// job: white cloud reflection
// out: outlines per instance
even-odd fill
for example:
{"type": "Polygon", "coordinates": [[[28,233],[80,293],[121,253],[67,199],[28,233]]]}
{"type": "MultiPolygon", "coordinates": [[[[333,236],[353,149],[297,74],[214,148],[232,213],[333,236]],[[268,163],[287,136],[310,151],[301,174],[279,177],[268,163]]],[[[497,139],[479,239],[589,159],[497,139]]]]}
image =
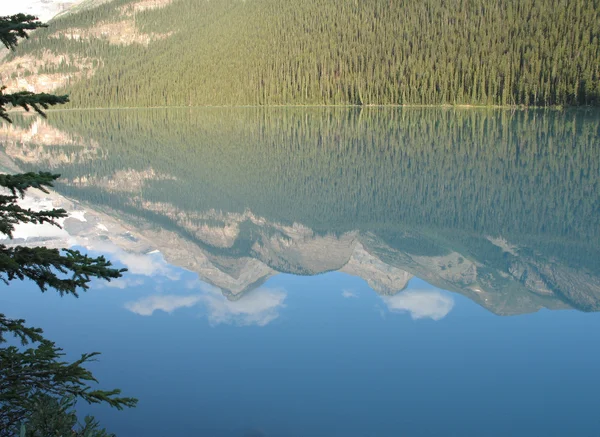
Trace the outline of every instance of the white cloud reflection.
{"type": "Polygon", "coordinates": [[[105,282],[100,282],[96,284],[96,288],[104,288],[102,287],[122,289],[137,287],[143,285],[145,281],[141,278],[127,277],[123,277],[121,278],[115,279],[105,282]]]}
{"type": "Polygon", "coordinates": [[[144,316],[151,316],[155,311],[160,310],[170,314],[177,309],[187,307],[195,306],[200,300],[202,296],[194,295],[189,296],[171,295],[153,295],[135,301],[126,303],[125,308],[137,314],[144,316]]]}
{"type": "Polygon", "coordinates": [[[346,289],[345,288],[342,292],[342,296],[345,298],[357,298],[358,296],[354,291],[346,289]]]}
{"type": "Polygon", "coordinates": [[[203,305],[207,311],[207,316],[211,325],[230,324],[241,326],[255,325],[264,326],[278,318],[280,309],[284,307],[284,302],[287,296],[285,291],[275,288],[260,288],[243,295],[239,300],[231,301],[226,298],[218,288],[202,284],[201,293],[186,295],[159,294],[150,296],[125,304],[125,308],[139,315],[148,316],[159,310],[169,313],[181,308],[203,305]]]}
{"type": "Polygon", "coordinates": [[[387,296],[381,297],[390,311],[395,312],[408,312],[413,319],[430,318],[437,321],[443,318],[450,312],[454,305],[452,297],[433,290],[409,290],[397,294],[393,296],[387,296]]]}
{"type": "Polygon", "coordinates": [[[286,292],[281,289],[275,288],[259,288],[244,295],[239,300],[233,301],[228,300],[218,289],[211,287],[211,290],[207,289],[202,299],[208,311],[208,317],[211,324],[216,325],[223,323],[243,326],[252,325],[264,326],[279,317],[279,310],[284,306],[284,302],[287,296],[286,292]]]}

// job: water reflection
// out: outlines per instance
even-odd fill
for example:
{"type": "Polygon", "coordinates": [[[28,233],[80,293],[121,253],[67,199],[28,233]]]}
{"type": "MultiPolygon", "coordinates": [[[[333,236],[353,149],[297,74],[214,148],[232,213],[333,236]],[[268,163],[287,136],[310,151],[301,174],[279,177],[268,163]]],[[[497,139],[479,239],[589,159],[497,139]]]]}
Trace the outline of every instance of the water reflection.
{"type": "Polygon", "coordinates": [[[414,290],[410,290],[393,296],[383,296],[382,299],[390,311],[395,312],[408,312],[413,319],[430,318],[437,321],[443,318],[450,312],[454,305],[453,299],[449,296],[443,294],[438,291],[414,290]]]}
{"type": "MultiPolygon", "coordinates": [[[[187,296],[160,294],[128,303],[127,309],[141,315],[204,305],[213,324],[265,325],[276,318],[287,294],[262,285],[279,272],[310,276],[337,270],[364,279],[391,311],[407,312],[414,318],[442,319],[453,307],[452,298],[431,290],[406,290],[410,280],[418,277],[439,288],[463,294],[496,314],[509,315],[548,309],[575,308],[592,312],[600,309],[600,161],[599,116],[597,112],[380,110],[251,110],[182,110],[71,112],[54,112],[48,122],[24,118],[5,130],[4,166],[26,170],[51,169],[64,175],[57,194],[36,200],[77,212],[64,222],[64,230],[28,238],[29,229],[18,229],[16,243],[83,246],[110,254],[137,275],[160,275],[177,280],[177,266],[196,272],[203,283],[199,293],[187,296]]],[[[343,297],[355,298],[353,290],[343,290],[343,297]]],[[[125,280],[112,286],[129,287],[125,280]]]]}
{"type": "Polygon", "coordinates": [[[284,290],[279,289],[259,288],[245,295],[243,299],[232,301],[227,299],[218,288],[199,283],[197,287],[202,292],[189,295],[180,295],[158,294],[141,298],[136,301],[126,303],[125,307],[134,313],[144,316],[150,316],[158,310],[170,313],[181,308],[188,308],[203,304],[207,310],[209,322],[214,325],[225,323],[241,326],[255,325],[264,326],[279,317],[279,310],[283,307],[287,294],[284,290]]]}
{"type": "Polygon", "coordinates": [[[193,307],[202,299],[201,295],[184,296],[174,295],[153,295],[138,300],[134,302],[128,302],[125,306],[127,309],[137,314],[144,316],[151,316],[155,311],[159,310],[170,313],[180,308],[189,307],[193,307]]]}

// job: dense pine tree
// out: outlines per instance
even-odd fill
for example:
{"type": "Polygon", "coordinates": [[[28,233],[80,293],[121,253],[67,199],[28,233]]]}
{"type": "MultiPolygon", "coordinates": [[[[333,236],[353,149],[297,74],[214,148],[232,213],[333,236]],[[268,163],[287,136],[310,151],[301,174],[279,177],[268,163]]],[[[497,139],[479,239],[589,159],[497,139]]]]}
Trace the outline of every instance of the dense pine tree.
{"type": "Polygon", "coordinates": [[[305,0],[297,2],[276,0],[220,1],[175,0],[164,8],[134,12],[130,0],[118,0],[57,19],[52,28],[38,32],[26,49],[39,54],[45,51],[64,56],[63,62],[47,66],[46,72],[80,71],[68,85],[74,107],[93,107],[220,105],[339,104],[363,105],[410,104],[537,105],[587,105],[600,103],[600,5],[599,1],[569,0],[455,0],[443,2],[435,0],[334,0],[305,0]],[[89,33],[90,28],[108,23],[129,23],[136,34],[149,36],[150,44],[115,45],[99,33],[89,33]]]}

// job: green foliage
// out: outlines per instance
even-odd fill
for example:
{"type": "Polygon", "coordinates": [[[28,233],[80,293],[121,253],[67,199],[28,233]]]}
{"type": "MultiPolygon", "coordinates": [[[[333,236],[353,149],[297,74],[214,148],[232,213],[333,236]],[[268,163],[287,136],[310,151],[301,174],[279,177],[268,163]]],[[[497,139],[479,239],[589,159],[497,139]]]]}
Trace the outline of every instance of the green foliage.
{"type": "MultiPolygon", "coordinates": [[[[35,282],[42,292],[49,288],[54,289],[62,295],[67,294],[77,295],[77,289],[86,290],[92,277],[109,280],[120,277],[126,269],[111,269],[111,263],[103,257],[92,258],[75,250],[67,249],[60,250],[41,247],[30,248],[18,246],[10,247],[0,243],[0,279],[7,284],[14,279],[29,279],[35,282]]],[[[51,187],[59,175],[44,172],[30,173],[14,175],[0,175],[0,186],[10,191],[12,195],[0,195],[0,232],[12,237],[15,224],[24,223],[42,224],[47,223],[59,226],[56,220],[67,216],[66,210],[60,209],[35,211],[21,207],[17,202],[28,188],[37,188],[46,191],[46,187],[51,187]]]]}
{"type": "MultiPolygon", "coordinates": [[[[104,403],[119,409],[134,406],[137,400],[131,398],[119,397],[120,390],[93,390],[89,383],[97,382],[85,365],[97,356],[97,352],[83,354],[79,360],[69,363],[62,360],[63,352],[54,343],[43,338],[41,329],[26,327],[23,319],[10,319],[0,313],[0,344],[7,342],[7,334],[19,339],[23,347],[33,341],[34,346],[26,349],[14,346],[0,346],[0,437],[22,435],[21,424],[25,424],[25,436],[44,437],[52,435],[108,436],[103,430],[99,430],[96,421],[90,417],[76,434],[65,433],[64,429],[74,429],[76,417],[73,408],[75,398],[92,403],[104,403]]],[[[58,250],[41,247],[9,247],[0,243],[0,277],[6,284],[15,279],[29,279],[35,282],[41,290],[54,289],[62,295],[67,294],[77,295],[79,290],[87,290],[93,277],[108,280],[120,277],[126,269],[114,269],[104,257],[93,258],[71,249],[58,250]]],[[[45,189],[59,176],[48,173],[29,173],[17,175],[0,175],[0,186],[13,194],[0,196],[0,230],[11,237],[15,225],[19,223],[50,223],[58,226],[55,220],[66,216],[65,210],[34,211],[20,207],[17,202],[27,189],[33,187],[45,189]]]]}
{"type": "Polygon", "coordinates": [[[12,238],[12,233],[16,224],[21,223],[28,223],[37,224],[50,223],[55,224],[55,220],[68,216],[65,210],[60,209],[56,209],[49,211],[34,211],[30,209],[25,209],[18,205],[17,200],[24,195],[26,189],[31,188],[36,188],[47,192],[45,187],[53,187],[52,182],[60,176],[45,172],[33,173],[11,175],[7,174],[0,174],[0,186],[10,191],[13,195],[0,195],[0,231],[12,238]]]}
{"type": "Polygon", "coordinates": [[[43,331],[39,328],[29,327],[25,326],[25,320],[21,319],[8,319],[2,314],[0,314],[0,343],[4,343],[7,341],[6,334],[10,334],[20,341],[20,345],[25,345],[31,342],[41,342],[45,339],[42,335],[43,331]]]}
{"type": "Polygon", "coordinates": [[[80,424],[74,410],[75,402],[73,397],[66,397],[60,399],[45,395],[40,395],[34,398],[35,402],[31,407],[34,412],[30,417],[27,425],[22,425],[19,437],[42,437],[53,436],[86,437],[115,437],[115,435],[100,427],[99,423],[92,416],[85,416],[83,424],[80,424]]]}
{"type": "Polygon", "coordinates": [[[18,14],[10,16],[0,16],[0,41],[8,48],[14,50],[18,43],[19,38],[28,38],[29,36],[28,31],[34,30],[39,28],[48,27],[39,21],[35,16],[23,14],[18,14]]]}
{"type": "Polygon", "coordinates": [[[28,111],[32,109],[40,115],[45,117],[44,110],[54,105],[67,103],[69,100],[67,95],[59,96],[43,93],[35,93],[27,91],[22,91],[9,94],[4,94],[5,87],[0,88],[0,117],[9,122],[12,121],[11,120],[7,113],[5,107],[10,104],[14,107],[20,107],[28,111]]]}
{"type": "MultiPolygon", "coordinates": [[[[377,105],[400,104],[427,105],[596,105],[600,103],[600,2],[579,0],[459,0],[455,1],[419,0],[394,1],[384,0],[307,0],[299,1],[261,0],[244,1],[234,0],[210,1],[180,0],[155,10],[134,11],[131,0],[118,0],[61,17],[53,22],[53,30],[40,30],[26,47],[26,51],[39,54],[45,51],[65,56],[72,67],[79,60],[95,64],[81,67],[82,81],[72,78],[67,86],[75,107],[136,107],[215,105],[377,105]],[[86,36],[86,30],[103,23],[128,23],[123,29],[133,26],[135,33],[151,39],[149,44],[116,45],[97,33],[86,36]]],[[[66,66],[48,66],[56,72],[66,66]]]]}
{"type": "Polygon", "coordinates": [[[76,250],[66,249],[60,250],[41,247],[30,248],[18,246],[13,248],[0,245],[0,279],[7,284],[14,279],[29,279],[36,283],[42,292],[46,291],[48,288],[56,290],[60,295],[69,294],[77,296],[77,289],[87,290],[92,277],[110,281],[110,279],[119,278],[126,269],[110,269],[111,263],[102,256],[96,258],[92,258],[76,250]]]}
{"type": "MultiPolygon", "coordinates": [[[[11,319],[0,313],[0,373],[0,437],[45,437],[56,436],[107,437],[111,436],[91,417],[87,417],[82,425],[78,425],[74,407],[77,399],[96,404],[102,403],[118,409],[135,406],[137,399],[119,396],[120,390],[94,390],[90,384],[98,382],[84,365],[94,360],[98,352],[83,354],[80,359],[70,363],[63,360],[64,352],[52,342],[44,338],[42,329],[27,327],[23,319],[11,319]],[[5,346],[11,335],[20,341],[20,346],[5,346]]],[[[42,292],[54,288],[60,295],[69,294],[76,296],[79,290],[87,290],[92,278],[109,280],[120,277],[126,269],[114,269],[104,257],[92,258],[70,248],[62,251],[40,247],[9,247],[0,243],[0,279],[6,284],[15,279],[29,279],[36,283],[42,292]]],[[[0,194],[0,232],[12,238],[15,225],[23,223],[60,225],[57,220],[68,216],[64,209],[36,211],[20,206],[18,202],[31,187],[46,191],[60,175],[44,172],[30,173],[16,175],[0,174],[0,187],[6,194],[0,194]]],[[[68,102],[68,97],[22,92],[3,94],[3,87],[0,91],[0,118],[10,122],[6,105],[19,106],[28,111],[31,107],[42,116],[49,106],[68,102]]],[[[19,38],[27,37],[27,31],[44,26],[33,16],[20,14],[8,17],[0,17],[0,40],[7,48],[14,49],[19,38]]]]}
{"type": "MultiPolygon", "coordinates": [[[[32,109],[40,115],[46,116],[43,110],[55,105],[69,102],[68,96],[64,95],[60,96],[43,93],[34,93],[27,91],[21,91],[9,94],[4,93],[5,87],[0,87],[0,117],[6,121],[11,122],[7,112],[7,106],[20,107],[28,111],[32,109]]],[[[38,21],[36,16],[21,14],[9,16],[4,16],[0,17],[0,40],[8,49],[15,50],[19,38],[29,38],[28,31],[42,28],[47,26],[38,21]]]]}
{"type": "MultiPolygon", "coordinates": [[[[20,340],[22,347],[32,342],[34,346],[26,349],[14,346],[0,346],[0,437],[22,435],[21,424],[25,424],[25,436],[37,437],[74,435],[103,437],[109,435],[99,429],[94,418],[87,418],[81,429],[74,434],[64,432],[65,427],[74,427],[76,418],[73,408],[75,398],[92,403],[104,403],[119,409],[134,406],[136,402],[134,398],[119,397],[120,390],[93,390],[89,384],[96,381],[91,372],[83,366],[98,356],[97,352],[83,354],[79,360],[69,363],[62,360],[63,352],[53,343],[44,338],[40,329],[27,327],[23,319],[10,319],[0,313],[0,344],[7,342],[7,335],[11,335],[20,340]]],[[[77,296],[79,290],[87,290],[92,279],[96,278],[108,280],[120,277],[126,269],[114,269],[104,257],[93,258],[71,249],[58,250],[41,247],[10,247],[0,244],[0,277],[6,284],[15,279],[29,279],[35,282],[41,290],[54,289],[62,295],[69,294],[77,296]]],[[[17,223],[49,223],[59,226],[54,220],[66,216],[65,210],[35,211],[21,208],[16,202],[28,188],[35,186],[43,189],[51,184],[58,176],[47,173],[29,173],[18,175],[0,175],[0,186],[12,192],[12,196],[0,196],[0,222],[3,232],[10,236],[17,223]]]]}
{"type": "Polygon", "coordinates": [[[103,431],[97,429],[97,422],[92,418],[86,418],[85,424],[79,433],[73,434],[64,430],[73,430],[76,424],[76,418],[73,408],[76,398],[91,403],[104,403],[118,409],[135,406],[137,399],[119,396],[121,390],[96,390],[91,388],[90,383],[97,383],[91,372],[83,366],[94,360],[99,353],[95,352],[83,354],[79,359],[70,363],[62,360],[64,353],[54,343],[43,338],[41,330],[25,326],[23,320],[10,320],[0,313],[0,340],[5,341],[5,334],[11,334],[20,339],[23,345],[35,342],[34,347],[24,349],[14,346],[5,346],[0,349],[0,437],[21,435],[22,424],[25,424],[26,436],[37,437],[77,435],[86,436],[104,436],[103,431]]]}
{"type": "MultiPolygon", "coordinates": [[[[41,172],[35,173],[29,172],[31,173],[19,174],[0,174],[0,185],[9,190],[14,196],[18,195],[23,196],[25,192],[28,188],[33,188],[41,190],[46,193],[48,193],[47,188],[53,187],[53,182],[60,176],[46,172],[41,172]]],[[[7,233],[6,228],[1,230],[2,232],[7,233]]]]}

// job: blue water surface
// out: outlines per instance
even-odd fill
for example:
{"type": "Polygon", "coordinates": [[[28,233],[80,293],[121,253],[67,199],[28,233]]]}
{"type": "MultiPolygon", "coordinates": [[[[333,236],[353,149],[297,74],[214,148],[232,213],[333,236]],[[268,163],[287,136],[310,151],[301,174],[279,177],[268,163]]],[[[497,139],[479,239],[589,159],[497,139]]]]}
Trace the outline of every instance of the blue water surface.
{"type": "Polygon", "coordinates": [[[235,303],[227,300],[190,272],[172,266],[168,276],[127,274],[110,287],[99,283],[78,299],[49,292],[41,295],[32,283],[15,284],[3,293],[0,301],[8,316],[23,317],[31,325],[44,327],[46,335],[75,357],[78,352],[102,351],[99,361],[90,365],[104,388],[121,387],[124,394],[139,397],[138,408],[119,412],[104,407],[80,405],[80,411],[94,414],[110,430],[120,436],[330,436],[430,436],[449,435],[522,436],[597,435],[600,423],[595,400],[600,391],[599,366],[600,315],[569,310],[549,311],[510,317],[498,317],[465,297],[436,288],[419,279],[412,279],[405,293],[442,299],[443,309],[424,309],[428,303],[401,305],[373,292],[363,279],[336,272],[310,277],[280,274],[235,303]]]}

